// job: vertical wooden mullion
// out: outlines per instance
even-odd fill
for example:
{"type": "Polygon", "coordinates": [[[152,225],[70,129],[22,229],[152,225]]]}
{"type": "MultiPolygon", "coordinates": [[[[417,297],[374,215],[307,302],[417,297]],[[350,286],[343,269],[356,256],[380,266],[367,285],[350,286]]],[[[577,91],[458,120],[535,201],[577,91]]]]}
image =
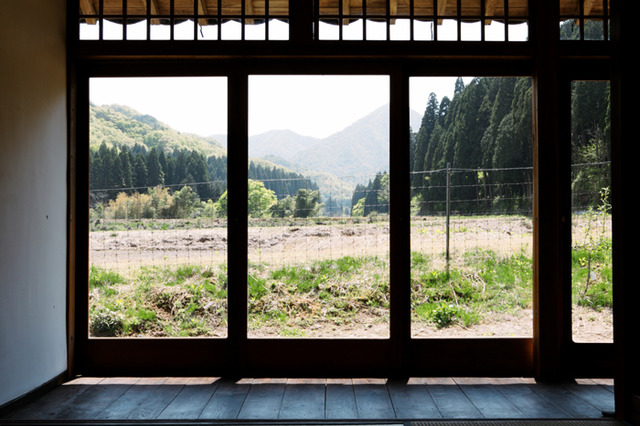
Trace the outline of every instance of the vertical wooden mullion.
{"type": "Polygon", "coordinates": [[[122,0],[122,15],[123,35],[123,40],[127,40],[127,36],[128,10],[127,0],[122,0]]]}
{"type": "Polygon", "coordinates": [[[194,27],[193,40],[196,41],[198,40],[198,28],[199,22],[198,18],[199,14],[199,7],[198,0],[194,0],[193,3],[193,17],[194,27]]]}
{"type": "Polygon", "coordinates": [[[243,365],[242,359],[246,358],[247,320],[248,311],[247,307],[248,295],[247,287],[248,205],[248,168],[247,164],[248,154],[248,76],[246,72],[240,71],[228,76],[228,137],[227,152],[228,170],[227,182],[228,188],[228,287],[228,332],[231,355],[229,359],[237,365],[231,366],[232,370],[238,371],[243,365]]]}
{"type": "Polygon", "coordinates": [[[146,12],[145,10],[146,18],[146,39],[147,41],[151,40],[151,0],[146,0],[145,2],[146,12]]]}
{"type": "MultiPolygon", "coordinates": [[[[433,41],[438,41],[438,0],[432,0],[433,6],[432,4],[433,10],[433,41]]],[[[439,0],[442,1],[444,0],[439,0]]]]}
{"type": "Polygon", "coordinates": [[[345,0],[339,0],[338,3],[338,14],[339,18],[338,23],[339,34],[338,38],[339,40],[343,40],[343,27],[345,22],[344,17],[344,8],[343,1],[345,0]]]}
{"type": "Polygon", "coordinates": [[[385,2],[386,12],[385,10],[386,35],[386,39],[388,42],[391,38],[390,32],[391,30],[391,7],[390,0],[386,0],[385,2]]]}
{"type": "Polygon", "coordinates": [[[174,41],[175,37],[175,0],[170,0],[170,13],[169,11],[170,17],[170,40],[174,41]]]}
{"type": "Polygon", "coordinates": [[[218,23],[217,32],[217,39],[219,42],[222,38],[222,10],[221,12],[222,4],[222,0],[217,0],[217,25],[218,23]]]}
{"type": "Polygon", "coordinates": [[[367,29],[366,31],[367,23],[367,0],[362,0],[362,9],[361,13],[362,13],[363,26],[362,37],[362,41],[367,40],[367,29]]]}
{"type": "Polygon", "coordinates": [[[314,20],[313,13],[313,5],[312,1],[306,0],[289,0],[289,17],[290,41],[299,44],[307,44],[313,40],[313,24],[314,20]]]}
{"type": "Polygon", "coordinates": [[[603,40],[607,41],[610,40],[609,19],[609,7],[608,9],[609,0],[602,0],[603,16],[603,40]]]}
{"type": "Polygon", "coordinates": [[[269,0],[264,0],[264,12],[265,32],[265,40],[270,40],[269,27],[269,21],[270,21],[269,17],[270,13],[269,8],[270,10],[269,0]]]}
{"type": "Polygon", "coordinates": [[[241,21],[241,34],[240,38],[243,42],[246,38],[246,31],[245,33],[247,19],[246,18],[246,1],[248,0],[240,0],[241,12],[240,23],[241,21]]]}
{"type": "Polygon", "coordinates": [[[392,342],[391,371],[401,374],[407,367],[406,361],[408,354],[411,333],[410,296],[410,154],[410,119],[409,96],[409,79],[402,67],[398,67],[390,76],[390,133],[389,137],[390,177],[390,279],[390,337],[392,342]]]}
{"type": "Polygon", "coordinates": [[[486,4],[486,0],[481,0],[480,7],[480,21],[481,37],[481,41],[484,42],[486,38],[486,31],[485,29],[487,21],[486,19],[487,17],[486,4]]]}
{"type": "Polygon", "coordinates": [[[638,228],[635,224],[637,215],[633,196],[623,196],[634,192],[637,157],[635,144],[626,143],[624,136],[634,134],[636,116],[635,95],[625,95],[625,89],[632,91],[635,84],[635,76],[634,55],[630,54],[629,44],[625,48],[622,40],[631,40],[636,36],[634,5],[630,2],[612,2],[610,11],[603,14],[611,19],[611,42],[615,45],[614,70],[611,83],[612,137],[611,155],[612,161],[612,191],[613,285],[614,345],[615,351],[614,366],[616,418],[636,425],[640,417],[640,365],[637,361],[637,332],[640,328],[640,317],[637,304],[640,299],[640,288],[635,281],[637,257],[636,250],[625,250],[625,247],[634,247],[638,239],[638,228]]]}
{"type": "Polygon", "coordinates": [[[504,32],[505,42],[509,42],[509,0],[504,0],[504,32]]]}
{"type": "Polygon", "coordinates": [[[562,364],[563,332],[565,328],[563,310],[563,262],[566,255],[562,249],[570,223],[568,217],[563,217],[562,199],[561,146],[564,142],[560,137],[560,120],[561,110],[558,94],[563,90],[559,81],[558,44],[559,35],[558,20],[558,0],[547,0],[530,3],[534,42],[537,58],[534,71],[533,129],[534,133],[534,253],[533,311],[534,315],[534,369],[536,377],[540,379],[560,378],[567,374],[562,364]]]}
{"type": "Polygon", "coordinates": [[[457,39],[458,41],[462,41],[461,27],[462,23],[462,10],[461,12],[462,6],[462,0],[457,0],[456,7],[456,11],[457,39]]]}
{"type": "Polygon", "coordinates": [[[104,40],[104,21],[105,23],[104,14],[104,0],[99,0],[99,7],[98,5],[99,10],[98,13],[100,26],[99,29],[99,40],[104,40]]]}
{"type": "Polygon", "coordinates": [[[410,0],[409,3],[410,29],[410,41],[414,41],[415,39],[415,9],[414,11],[415,5],[415,0],[410,0]]]}

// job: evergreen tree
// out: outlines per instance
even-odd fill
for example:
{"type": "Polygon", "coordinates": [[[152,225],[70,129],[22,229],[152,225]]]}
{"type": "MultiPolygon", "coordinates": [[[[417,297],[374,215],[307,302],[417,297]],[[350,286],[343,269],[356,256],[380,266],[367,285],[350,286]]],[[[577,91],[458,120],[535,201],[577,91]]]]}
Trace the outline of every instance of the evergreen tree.
{"type": "Polygon", "coordinates": [[[319,200],[320,198],[319,193],[320,192],[306,189],[299,189],[297,194],[295,198],[295,204],[294,217],[302,218],[306,218],[315,216],[319,208],[319,200]]]}
{"type": "Polygon", "coordinates": [[[146,167],[147,165],[147,181],[149,186],[153,186],[164,185],[164,173],[160,164],[158,151],[156,148],[152,148],[147,156],[146,167]]]}
{"type": "Polygon", "coordinates": [[[131,188],[133,185],[133,167],[131,163],[131,158],[130,151],[126,145],[121,148],[119,156],[121,165],[123,185],[124,188],[131,188]]]}
{"type": "Polygon", "coordinates": [[[414,194],[421,192],[424,182],[426,166],[425,162],[426,158],[427,150],[429,146],[428,142],[435,127],[438,121],[439,113],[439,105],[435,93],[430,93],[426,108],[422,120],[420,128],[416,136],[414,159],[412,170],[412,186],[414,189],[414,194]]]}
{"type": "Polygon", "coordinates": [[[133,184],[135,188],[142,188],[148,186],[148,182],[147,165],[146,160],[143,153],[139,153],[135,156],[133,168],[134,169],[133,180],[133,184]]]}

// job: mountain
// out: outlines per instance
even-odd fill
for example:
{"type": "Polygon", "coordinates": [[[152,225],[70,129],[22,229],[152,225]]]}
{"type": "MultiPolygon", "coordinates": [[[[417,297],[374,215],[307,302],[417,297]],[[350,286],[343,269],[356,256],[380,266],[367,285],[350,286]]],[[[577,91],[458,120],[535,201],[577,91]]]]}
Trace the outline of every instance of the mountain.
{"type": "MultiPolygon", "coordinates": [[[[388,170],[389,154],[389,106],[385,104],[341,131],[322,139],[301,135],[289,130],[274,130],[250,137],[250,158],[264,166],[275,165],[302,174],[315,180],[325,192],[338,197],[347,196],[356,183],[365,183],[378,172],[388,170]]],[[[96,149],[104,141],[108,146],[125,145],[132,147],[137,144],[150,148],[156,147],[168,152],[178,149],[196,150],[205,156],[226,156],[226,135],[204,137],[178,132],[151,116],[140,113],[127,106],[117,105],[96,106],[91,104],[91,146],[96,149]]],[[[414,130],[420,127],[421,115],[412,110],[411,115],[411,126],[414,130]]]]}
{"type": "Polygon", "coordinates": [[[300,135],[290,130],[274,130],[250,137],[249,141],[249,155],[251,158],[273,156],[278,157],[288,161],[292,161],[296,154],[309,148],[319,141],[319,139],[312,137],[300,135]]]}
{"type": "MultiPolygon", "coordinates": [[[[318,139],[302,136],[290,131],[269,132],[251,138],[250,147],[253,156],[261,156],[310,176],[312,172],[332,175],[350,182],[365,182],[379,171],[387,171],[389,167],[389,105],[384,105],[365,116],[346,128],[326,138],[318,139]],[[251,148],[255,143],[256,149],[251,148]]],[[[411,110],[411,126],[415,131],[420,127],[421,115],[411,110]]]]}
{"type": "Polygon", "coordinates": [[[145,146],[149,149],[154,147],[167,151],[185,148],[191,151],[197,151],[206,156],[214,155],[218,156],[225,155],[226,151],[218,141],[209,137],[203,137],[193,134],[181,133],[171,128],[150,115],[142,114],[128,106],[118,105],[107,105],[99,106],[91,104],[90,109],[90,147],[97,148],[104,142],[109,146],[117,145],[133,147],[137,144],[145,146]]]}

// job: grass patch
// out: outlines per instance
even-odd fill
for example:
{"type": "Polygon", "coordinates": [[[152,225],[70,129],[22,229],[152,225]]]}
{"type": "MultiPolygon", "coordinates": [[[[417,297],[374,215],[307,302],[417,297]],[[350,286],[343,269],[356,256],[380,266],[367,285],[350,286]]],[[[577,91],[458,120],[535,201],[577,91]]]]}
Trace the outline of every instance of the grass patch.
{"type": "Polygon", "coordinates": [[[532,300],[532,260],[522,253],[517,253],[510,256],[502,257],[489,250],[472,249],[463,253],[463,265],[446,270],[433,269],[429,260],[416,254],[413,255],[412,270],[412,304],[414,321],[433,324],[436,328],[443,328],[458,324],[468,327],[480,322],[485,314],[492,312],[514,313],[531,306],[532,300]]]}
{"type": "Polygon", "coordinates": [[[138,274],[128,280],[113,272],[94,267],[90,268],[90,281],[95,283],[90,299],[90,332],[92,336],[100,337],[149,336],[168,337],[221,335],[226,327],[227,283],[225,267],[216,268],[187,265],[176,267],[161,267],[141,268],[138,274]]]}
{"type": "MultiPolygon", "coordinates": [[[[306,336],[311,328],[353,326],[388,321],[390,294],[388,259],[376,256],[346,257],[271,268],[265,264],[249,264],[247,279],[249,330],[270,329],[283,336],[306,336]]],[[[136,275],[128,279],[115,272],[92,266],[89,275],[90,297],[90,328],[92,336],[214,336],[226,333],[227,281],[227,265],[213,266],[181,265],[177,267],[142,267],[136,275]]],[[[415,252],[411,254],[411,289],[412,321],[440,328],[456,325],[470,327],[492,314],[513,314],[532,307],[532,260],[524,252],[501,256],[490,250],[472,249],[463,253],[460,262],[445,270],[433,266],[439,263],[426,254],[415,252]]],[[[611,265],[606,246],[599,251],[591,248],[589,252],[576,249],[573,254],[574,303],[598,309],[611,306],[611,265]]]]}

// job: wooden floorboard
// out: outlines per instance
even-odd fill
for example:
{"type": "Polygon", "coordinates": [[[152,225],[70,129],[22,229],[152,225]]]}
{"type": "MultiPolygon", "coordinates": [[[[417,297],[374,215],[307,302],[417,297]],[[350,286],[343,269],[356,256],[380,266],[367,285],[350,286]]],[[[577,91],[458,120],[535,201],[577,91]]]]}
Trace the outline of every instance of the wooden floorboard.
{"type": "Polygon", "coordinates": [[[247,422],[259,420],[306,421],[324,420],[341,421],[402,421],[476,419],[604,419],[603,414],[615,410],[612,380],[596,380],[582,379],[569,383],[553,384],[539,383],[527,378],[412,378],[406,381],[389,381],[381,379],[244,379],[235,381],[216,378],[166,378],[80,378],[59,387],[28,404],[7,413],[0,420],[2,424],[29,420],[58,421],[70,420],[126,421],[205,420],[247,422]]]}

